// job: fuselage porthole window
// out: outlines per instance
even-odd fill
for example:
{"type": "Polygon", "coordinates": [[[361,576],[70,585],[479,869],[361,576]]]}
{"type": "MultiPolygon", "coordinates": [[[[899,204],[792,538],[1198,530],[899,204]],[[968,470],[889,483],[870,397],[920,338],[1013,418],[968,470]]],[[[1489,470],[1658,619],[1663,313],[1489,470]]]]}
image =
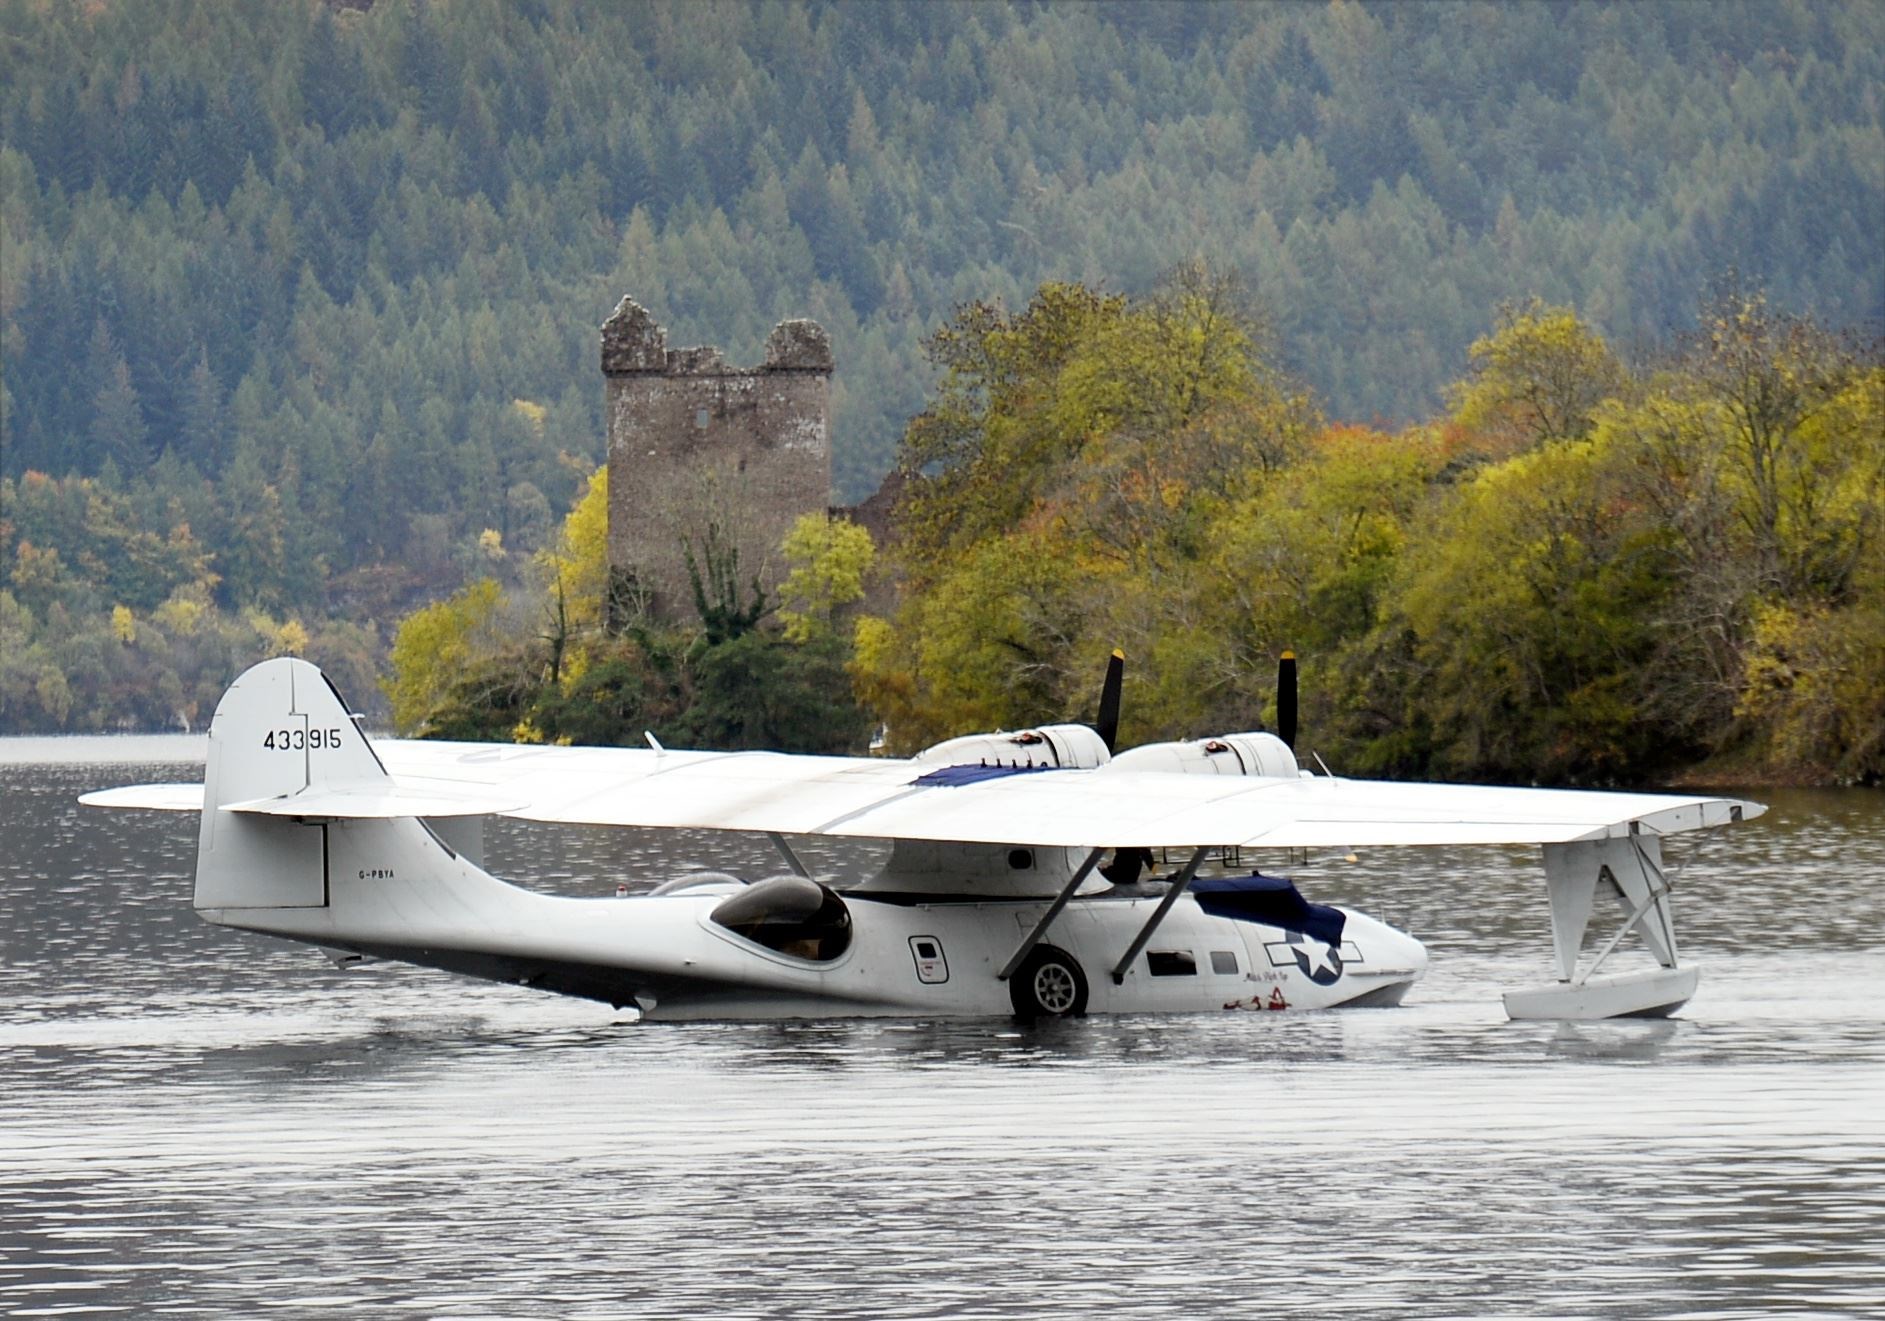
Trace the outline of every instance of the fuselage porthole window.
{"type": "Polygon", "coordinates": [[[1147,952],[1148,970],[1151,976],[1157,977],[1180,976],[1194,976],[1198,973],[1195,957],[1191,951],[1162,950],[1147,952]]]}
{"type": "Polygon", "coordinates": [[[933,985],[947,982],[949,978],[947,961],[940,940],[934,936],[919,935],[910,937],[909,942],[918,981],[924,984],[933,985]]]}
{"type": "Polygon", "coordinates": [[[1240,970],[1237,956],[1234,951],[1220,950],[1213,950],[1211,954],[1212,972],[1218,975],[1236,975],[1240,970]]]}

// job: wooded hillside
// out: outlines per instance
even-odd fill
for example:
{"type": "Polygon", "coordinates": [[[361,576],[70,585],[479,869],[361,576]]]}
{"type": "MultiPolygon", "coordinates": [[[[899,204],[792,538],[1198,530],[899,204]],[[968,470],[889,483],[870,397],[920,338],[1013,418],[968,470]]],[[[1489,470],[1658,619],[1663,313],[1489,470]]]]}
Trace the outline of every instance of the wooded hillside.
{"type": "Polygon", "coordinates": [[[1138,296],[1191,257],[1240,272],[1273,331],[1276,363],[1312,388],[1329,417],[1397,423],[1431,416],[1508,299],[1572,306],[1627,360],[1694,326],[1700,291],[1731,267],[1780,313],[1810,313],[1825,327],[1877,326],[1885,301],[1879,218],[1885,214],[1885,10],[1868,3],[1478,5],[578,4],[385,0],[364,12],[318,4],[104,3],[0,2],[1,402],[0,728],[92,727],[201,718],[236,660],[309,639],[327,662],[370,674],[401,611],[517,562],[549,537],[602,453],[595,328],[621,293],[632,293],[675,331],[751,361],[774,321],[803,314],[826,324],[839,360],[833,423],[839,493],[854,500],[875,486],[937,379],[921,346],[964,303],[988,299],[1017,310],[1051,281],[1138,296]]]}

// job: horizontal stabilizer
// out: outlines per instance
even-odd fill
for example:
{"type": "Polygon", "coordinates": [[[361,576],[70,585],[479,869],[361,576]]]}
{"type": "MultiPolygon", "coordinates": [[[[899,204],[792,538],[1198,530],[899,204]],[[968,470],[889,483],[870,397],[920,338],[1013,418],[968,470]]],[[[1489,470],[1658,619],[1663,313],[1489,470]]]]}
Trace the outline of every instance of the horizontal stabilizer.
{"type": "Polygon", "coordinates": [[[391,819],[411,817],[442,818],[479,816],[513,811],[525,805],[527,800],[514,794],[468,792],[462,788],[442,789],[383,780],[356,784],[320,784],[286,796],[225,804],[226,811],[279,817],[338,819],[391,819]]]}
{"type": "Polygon", "coordinates": [[[200,812],[203,805],[203,784],[159,784],[130,786],[93,791],[80,796],[78,800],[82,805],[124,810],[142,809],[163,811],[200,812]]]}

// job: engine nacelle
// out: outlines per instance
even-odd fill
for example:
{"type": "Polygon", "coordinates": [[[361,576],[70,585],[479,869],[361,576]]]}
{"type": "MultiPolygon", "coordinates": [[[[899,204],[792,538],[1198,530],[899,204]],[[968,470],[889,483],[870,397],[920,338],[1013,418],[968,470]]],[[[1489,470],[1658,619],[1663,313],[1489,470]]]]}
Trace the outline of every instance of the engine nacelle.
{"type": "Polygon", "coordinates": [[[1302,774],[1291,749],[1277,736],[1263,732],[1245,732],[1198,740],[1167,742],[1141,746],[1114,755],[1108,764],[1109,769],[1168,773],[1232,775],[1236,776],[1296,779],[1302,774]]]}
{"type": "Polygon", "coordinates": [[[1034,766],[1090,769],[1106,764],[1109,757],[1103,738],[1093,729],[1081,724],[1060,724],[1013,732],[969,735],[946,740],[915,755],[914,762],[938,765],[1034,766]]]}

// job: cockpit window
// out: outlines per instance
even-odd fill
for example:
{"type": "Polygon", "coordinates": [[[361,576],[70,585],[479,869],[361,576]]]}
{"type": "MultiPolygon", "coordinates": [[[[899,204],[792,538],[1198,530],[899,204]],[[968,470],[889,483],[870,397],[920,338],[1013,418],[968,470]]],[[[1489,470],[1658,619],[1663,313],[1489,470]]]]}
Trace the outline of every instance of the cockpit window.
{"type": "Polygon", "coordinates": [[[735,934],[783,954],[815,961],[830,961],[843,954],[851,942],[851,919],[845,903],[834,892],[816,882],[796,876],[782,876],[759,882],[719,904],[711,913],[712,920],[735,934]]]}

